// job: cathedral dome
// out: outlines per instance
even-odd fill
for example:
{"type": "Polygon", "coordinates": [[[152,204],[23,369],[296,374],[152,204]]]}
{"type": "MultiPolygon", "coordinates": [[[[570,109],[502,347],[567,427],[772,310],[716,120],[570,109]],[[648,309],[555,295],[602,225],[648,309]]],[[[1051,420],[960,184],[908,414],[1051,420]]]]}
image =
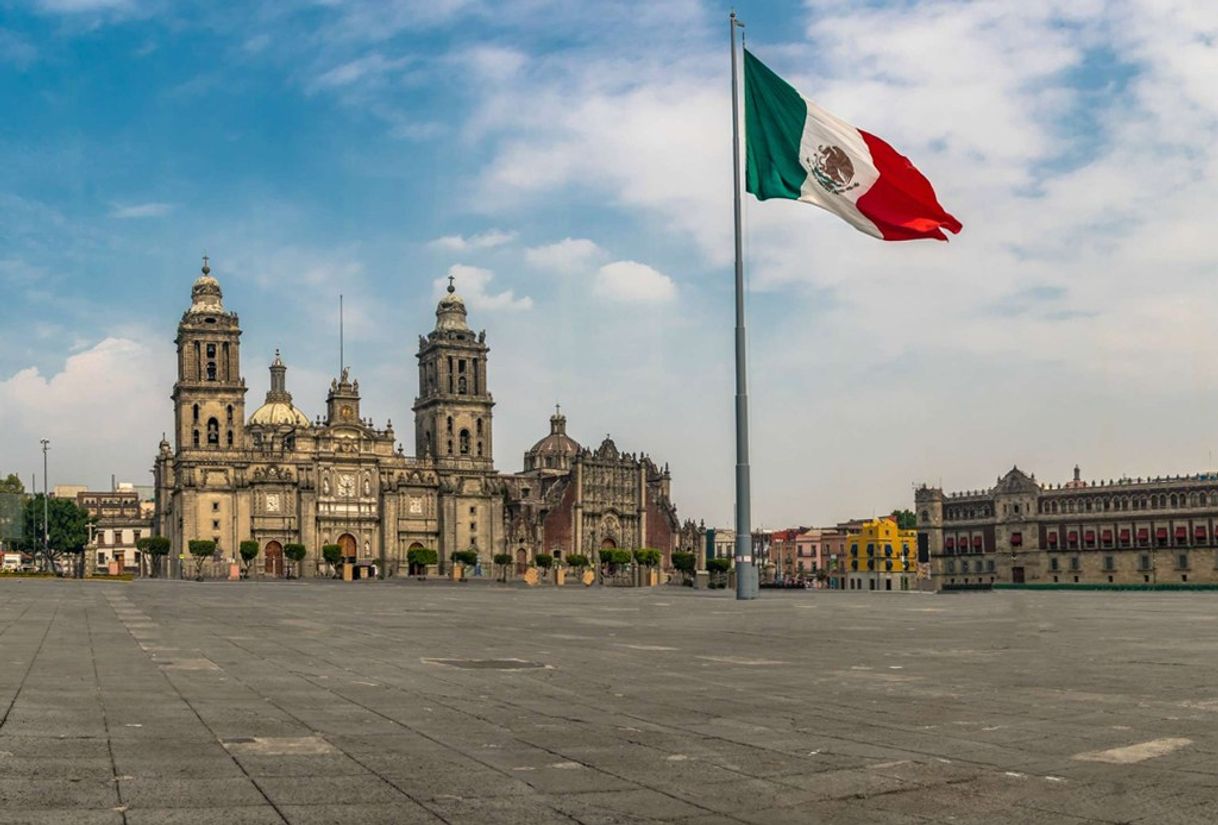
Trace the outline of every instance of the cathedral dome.
{"type": "Polygon", "coordinates": [[[223,312],[222,291],[218,280],[212,276],[208,259],[205,255],[200,277],[196,279],[192,287],[192,301],[191,312],[223,312]]]}
{"type": "Polygon", "coordinates": [[[525,470],[537,469],[568,470],[572,459],[580,452],[580,444],[566,434],[566,419],[556,406],[556,413],[550,418],[551,430],[549,434],[537,442],[525,455],[525,470]]]}
{"type": "Polygon", "coordinates": [[[290,425],[305,427],[310,425],[309,419],[289,402],[276,401],[266,403],[260,407],[250,416],[249,425],[273,426],[290,425]]]}
{"type": "Polygon", "coordinates": [[[249,420],[249,425],[275,426],[290,425],[308,428],[310,420],[293,405],[291,395],[286,389],[286,368],[277,349],[274,360],[270,367],[270,389],[267,393],[265,403],[252,414],[249,420]]]}

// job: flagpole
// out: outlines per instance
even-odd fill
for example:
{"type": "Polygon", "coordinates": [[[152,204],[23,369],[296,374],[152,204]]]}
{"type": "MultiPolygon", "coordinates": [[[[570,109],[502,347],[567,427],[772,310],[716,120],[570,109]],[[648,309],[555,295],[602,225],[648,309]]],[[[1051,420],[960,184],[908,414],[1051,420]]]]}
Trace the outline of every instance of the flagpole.
{"type": "Polygon", "coordinates": [[[735,249],[735,310],[736,314],[735,341],[736,392],[735,401],[736,437],[736,529],[735,550],[736,594],[737,600],[755,599],[758,595],[757,573],[752,554],[748,419],[746,368],[746,347],[742,245],[739,114],[737,68],[736,28],[744,26],[733,10],[729,16],[731,53],[733,161],[733,193],[735,249]]]}

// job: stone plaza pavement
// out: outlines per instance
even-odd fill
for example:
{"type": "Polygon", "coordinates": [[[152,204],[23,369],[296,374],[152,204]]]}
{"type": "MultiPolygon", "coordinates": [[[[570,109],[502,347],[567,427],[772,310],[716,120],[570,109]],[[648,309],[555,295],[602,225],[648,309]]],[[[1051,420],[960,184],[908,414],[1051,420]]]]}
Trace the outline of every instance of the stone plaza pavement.
{"type": "Polygon", "coordinates": [[[753,604],[684,589],[525,588],[439,582],[113,582],[0,580],[0,823],[587,823],[987,823],[1214,823],[1218,812],[1218,594],[1022,592],[946,595],[814,592],[766,593],[753,604]]]}

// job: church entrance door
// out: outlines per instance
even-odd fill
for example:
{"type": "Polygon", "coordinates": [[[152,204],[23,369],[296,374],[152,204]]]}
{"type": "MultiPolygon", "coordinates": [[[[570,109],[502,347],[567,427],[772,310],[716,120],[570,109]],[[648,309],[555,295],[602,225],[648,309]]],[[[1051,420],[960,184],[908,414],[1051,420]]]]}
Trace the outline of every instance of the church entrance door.
{"type": "Polygon", "coordinates": [[[283,549],[281,544],[276,541],[271,541],[266,546],[264,550],[264,573],[269,576],[278,577],[282,577],[283,573],[283,549]]]}
{"type": "Polygon", "coordinates": [[[344,560],[353,564],[357,559],[357,549],[358,545],[355,537],[348,533],[345,533],[339,537],[337,542],[341,550],[341,554],[344,560]]]}

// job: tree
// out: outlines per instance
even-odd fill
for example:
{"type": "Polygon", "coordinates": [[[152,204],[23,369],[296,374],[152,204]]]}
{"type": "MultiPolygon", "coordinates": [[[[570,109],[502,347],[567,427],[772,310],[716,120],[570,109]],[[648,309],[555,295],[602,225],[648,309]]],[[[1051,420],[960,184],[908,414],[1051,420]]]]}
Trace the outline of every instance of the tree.
{"type": "Polygon", "coordinates": [[[24,485],[18,475],[11,473],[0,480],[0,493],[21,494],[25,493],[24,485]]]}
{"type": "Polygon", "coordinates": [[[567,565],[578,570],[590,566],[590,560],[587,556],[580,554],[573,554],[566,557],[566,561],[567,565]]]}
{"type": "Polygon", "coordinates": [[[258,555],[260,548],[258,542],[253,540],[246,540],[239,543],[239,553],[243,567],[242,576],[248,579],[249,568],[250,564],[258,555]]]}
{"type": "Polygon", "coordinates": [[[916,529],[917,525],[917,516],[913,511],[906,509],[899,509],[892,512],[891,516],[897,523],[899,529],[904,530],[909,530],[916,529]]]}
{"type": "MultiPolygon", "coordinates": [[[[47,532],[49,537],[46,547],[47,557],[43,559],[47,567],[55,567],[59,556],[65,553],[75,554],[82,553],[89,539],[89,527],[95,520],[86,509],[79,507],[73,499],[49,497],[46,501],[47,532]]],[[[22,547],[29,552],[42,555],[44,550],[43,531],[44,497],[40,493],[27,500],[23,515],[22,547]]]]}
{"type": "Polygon", "coordinates": [[[732,560],[725,557],[712,558],[707,560],[707,571],[719,574],[727,573],[731,568],[732,564],[732,560]]]}
{"type": "Polygon", "coordinates": [[[633,556],[634,560],[641,566],[646,567],[654,567],[658,566],[662,558],[661,552],[657,549],[643,548],[634,551],[633,556]]]}
{"type": "Polygon", "coordinates": [[[684,580],[688,581],[691,576],[695,573],[696,567],[696,554],[691,552],[674,552],[672,555],[672,563],[674,568],[682,574],[684,580]]]}
{"type": "Polygon", "coordinates": [[[289,543],[284,546],[284,555],[297,566],[297,578],[301,575],[300,563],[305,559],[307,552],[305,545],[298,543],[289,543]]]}
{"type": "Polygon", "coordinates": [[[169,553],[171,548],[171,542],[167,537],[159,536],[145,536],[136,541],[136,545],[143,555],[151,560],[150,566],[151,577],[158,577],[160,573],[161,559],[169,553]]]}
{"type": "Polygon", "coordinates": [[[553,555],[545,553],[539,553],[535,555],[534,561],[536,566],[542,570],[548,572],[554,565],[554,559],[553,555]]]}
{"type": "Polygon", "coordinates": [[[204,563],[215,555],[217,547],[216,542],[211,540],[201,540],[197,539],[188,541],[188,550],[195,560],[196,567],[195,572],[195,578],[198,582],[203,580],[202,572],[204,563]]]}
{"type": "Polygon", "coordinates": [[[337,567],[343,556],[341,545],[336,544],[327,544],[322,546],[322,555],[327,564],[331,567],[332,575],[337,575],[337,567]]]}
{"type": "Polygon", "coordinates": [[[493,556],[493,562],[498,568],[500,577],[500,581],[506,582],[508,568],[513,564],[513,556],[509,553],[498,553],[493,556]]]}
{"type": "Polygon", "coordinates": [[[453,551],[452,556],[452,560],[456,563],[468,566],[476,565],[478,561],[478,554],[476,550],[470,549],[453,551]]]}
{"type": "Polygon", "coordinates": [[[435,549],[418,547],[409,549],[407,553],[407,561],[410,574],[425,575],[427,567],[438,563],[438,553],[435,549]]]}

